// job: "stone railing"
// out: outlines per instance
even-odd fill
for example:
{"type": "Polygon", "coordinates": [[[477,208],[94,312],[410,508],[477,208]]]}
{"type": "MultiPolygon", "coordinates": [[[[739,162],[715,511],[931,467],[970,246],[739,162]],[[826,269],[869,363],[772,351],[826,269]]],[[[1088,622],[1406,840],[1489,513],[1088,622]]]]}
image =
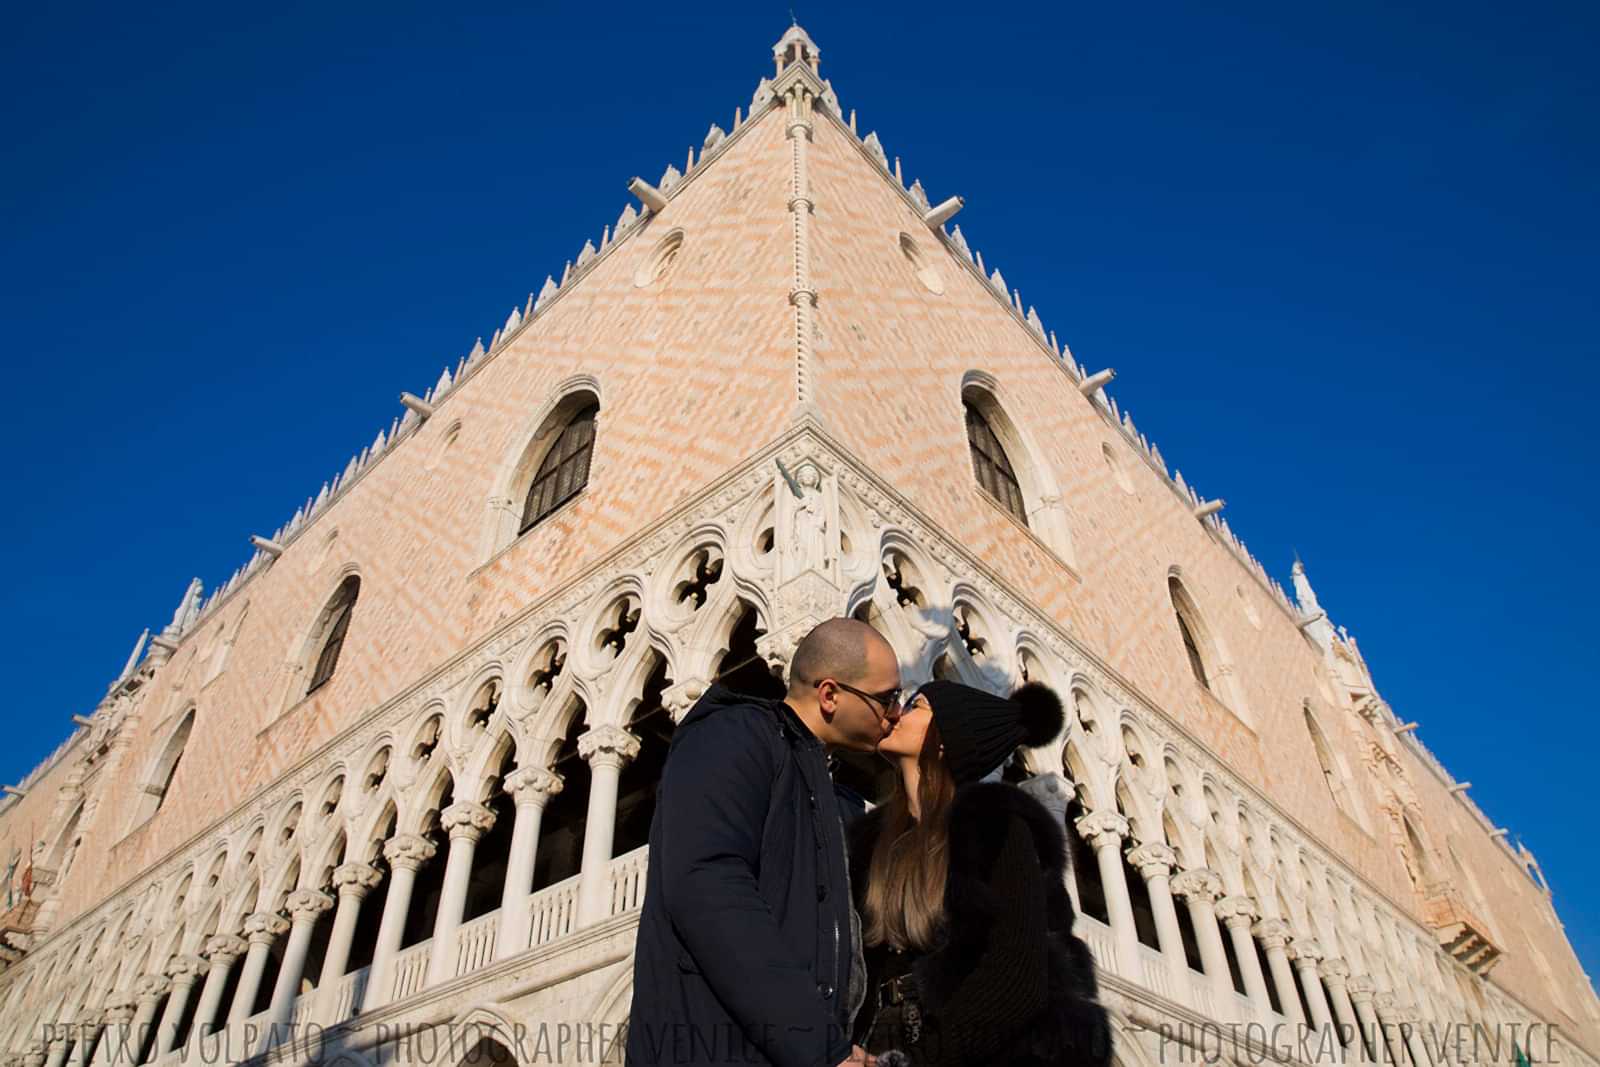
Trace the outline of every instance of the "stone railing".
{"type": "Polygon", "coordinates": [[[338,994],[335,1000],[335,1006],[327,1024],[331,1026],[345,1021],[354,1016],[363,1000],[370,975],[370,967],[365,967],[344,975],[340,981],[338,994]]]}
{"type": "Polygon", "coordinates": [[[531,911],[528,926],[529,936],[525,948],[537,947],[554,941],[574,931],[576,919],[579,876],[574,876],[537,892],[528,898],[524,905],[531,911]]]}
{"type": "Polygon", "coordinates": [[[613,860],[611,870],[611,904],[609,914],[614,916],[638,909],[642,906],[645,888],[648,859],[648,845],[634,850],[613,860]]]}
{"type": "Polygon", "coordinates": [[[421,990],[425,984],[433,941],[429,939],[409,947],[395,956],[392,970],[393,976],[392,1000],[401,1000],[421,990]]]}
{"type": "Polygon", "coordinates": [[[456,960],[452,975],[459,977],[473,972],[491,963],[495,959],[496,937],[501,920],[501,912],[497,909],[460,926],[457,930],[455,952],[456,960]]]}

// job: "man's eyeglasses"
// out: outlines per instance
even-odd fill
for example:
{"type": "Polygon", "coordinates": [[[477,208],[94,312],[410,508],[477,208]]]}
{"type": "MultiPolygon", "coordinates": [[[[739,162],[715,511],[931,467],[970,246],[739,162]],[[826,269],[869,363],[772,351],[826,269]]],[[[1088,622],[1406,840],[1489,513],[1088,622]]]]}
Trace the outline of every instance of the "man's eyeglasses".
{"type": "Polygon", "coordinates": [[[898,687],[886,690],[879,693],[870,693],[834,679],[824,679],[814,683],[814,688],[819,687],[825,681],[832,681],[838,687],[863,699],[878,705],[884,709],[883,713],[887,714],[900,707],[902,690],[898,687]]]}

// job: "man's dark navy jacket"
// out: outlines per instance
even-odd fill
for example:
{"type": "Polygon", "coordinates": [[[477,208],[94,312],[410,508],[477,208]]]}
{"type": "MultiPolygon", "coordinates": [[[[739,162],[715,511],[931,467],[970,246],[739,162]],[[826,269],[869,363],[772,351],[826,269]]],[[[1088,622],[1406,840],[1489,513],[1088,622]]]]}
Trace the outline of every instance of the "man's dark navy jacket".
{"type": "Polygon", "coordinates": [[[785,703],[744,696],[714,685],[677,727],[669,749],[650,833],[647,883],[637,942],[626,1060],[629,1067],[694,1063],[774,1064],[778,1067],[834,1067],[850,1053],[851,902],[841,812],[822,745],[785,703]]]}

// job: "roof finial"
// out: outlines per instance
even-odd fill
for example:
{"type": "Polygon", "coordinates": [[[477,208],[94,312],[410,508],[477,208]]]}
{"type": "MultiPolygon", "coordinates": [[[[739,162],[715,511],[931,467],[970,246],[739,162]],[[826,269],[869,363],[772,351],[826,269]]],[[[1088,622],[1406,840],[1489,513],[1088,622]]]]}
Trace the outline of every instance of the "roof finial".
{"type": "Polygon", "coordinates": [[[809,66],[813,73],[818,73],[820,51],[809,35],[798,23],[791,8],[791,26],[772,49],[777,74],[782,74],[789,66],[799,63],[809,66]]]}

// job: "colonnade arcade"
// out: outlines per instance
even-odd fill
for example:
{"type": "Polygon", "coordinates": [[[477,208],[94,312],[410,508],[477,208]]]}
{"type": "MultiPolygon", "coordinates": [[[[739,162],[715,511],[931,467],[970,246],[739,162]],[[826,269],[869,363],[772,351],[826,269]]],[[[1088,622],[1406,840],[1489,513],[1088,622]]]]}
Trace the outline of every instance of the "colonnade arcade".
{"type": "Polygon", "coordinates": [[[810,623],[842,610],[875,624],[897,650],[908,682],[939,674],[1002,690],[1029,679],[1053,685],[1071,708],[1065,734],[1007,771],[1061,815],[1073,847],[1070,890],[1116,1014],[1125,998],[1179,1006],[1210,1020],[1302,1023],[1329,1039],[1352,1062],[1383,1060],[1433,1067],[1438,1054],[1397,1024],[1460,1018],[1493,1024],[1530,1014],[1443,954],[1429,931],[1391,905],[1160,712],[1123,687],[1053,622],[1035,613],[871,478],[830,454],[822,473],[837,539],[801,573],[786,562],[784,488],[764,467],[722,485],[694,513],[634,543],[605,569],[535,607],[407,693],[366,716],[319,757],[294,769],[250,810],[233,813],[192,847],[57,932],[15,972],[3,996],[3,1049],[33,1067],[96,1067],[173,1059],[249,1024],[267,1050],[288,1022],[333,1027],[639,907],[654,789],[673,727],[714,678],[780,693],[774,675],[810,623]]]}

